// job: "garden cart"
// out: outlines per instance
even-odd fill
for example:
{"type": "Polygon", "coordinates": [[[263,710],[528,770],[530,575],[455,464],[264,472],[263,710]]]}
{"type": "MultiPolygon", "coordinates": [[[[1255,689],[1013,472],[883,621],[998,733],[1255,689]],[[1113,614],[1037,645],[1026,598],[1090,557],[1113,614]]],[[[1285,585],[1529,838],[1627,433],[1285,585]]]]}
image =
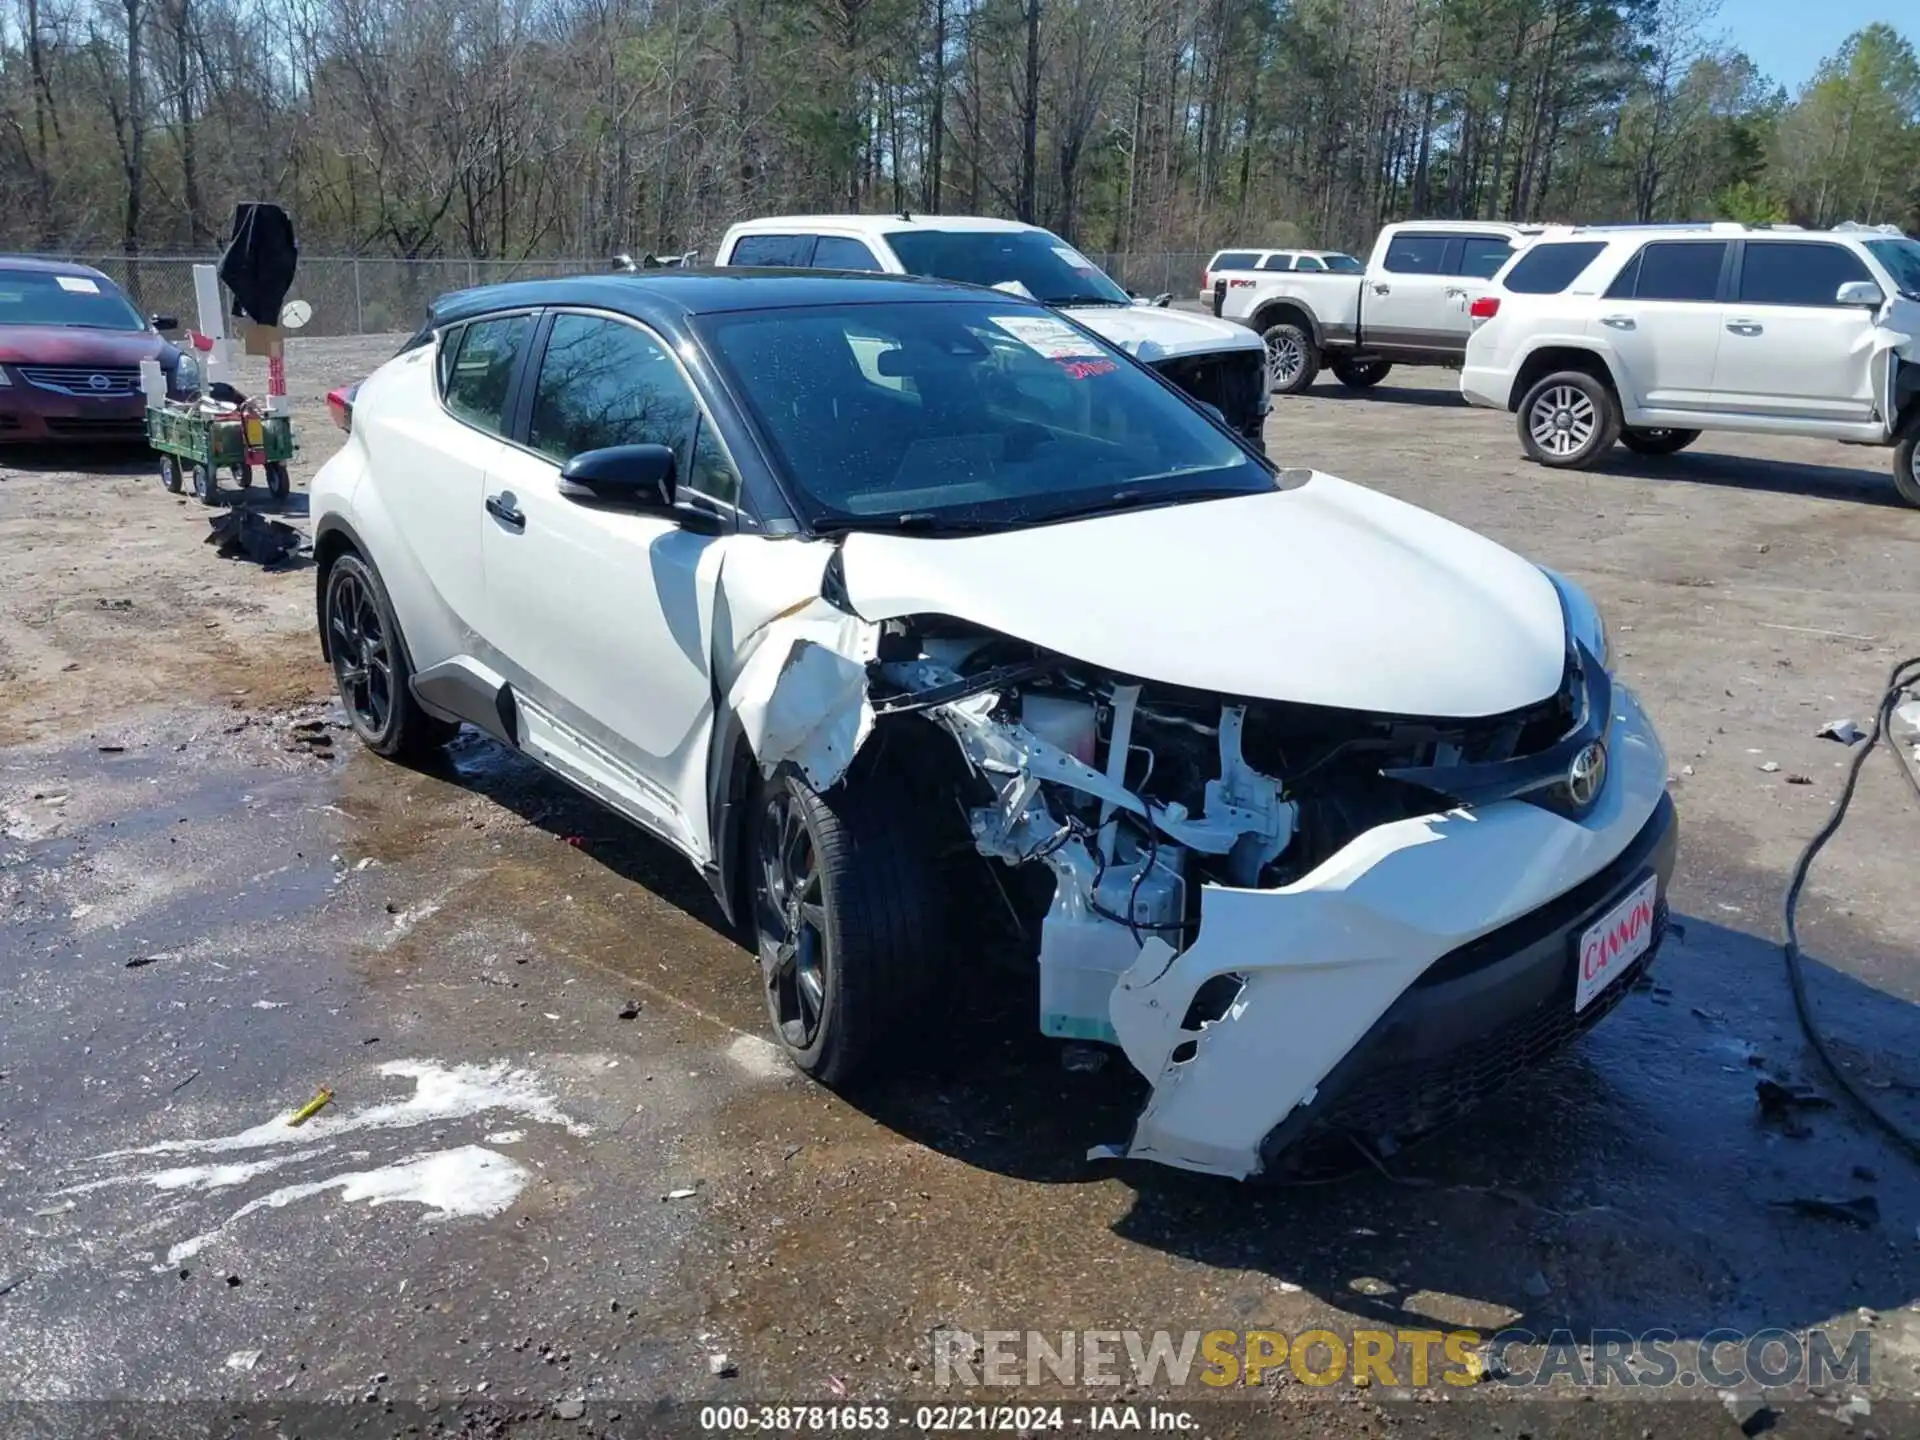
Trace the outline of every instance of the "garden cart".
{"type": "Polygon", "coordinates": [[[297,449],[288,416],[262,413],[249,401],[232,402],[206,398],[189,402],[165,401],[146,410],[149,444],[160,453],[161,479],[168,491],[179,492],[188,481],[203,505],[217,504],[219,470],[228,470],[243,491],[252,485],[256,471],[263,472],[267,491],[276,502],[284,500],[289,492],[288,462],[297,449]]]}

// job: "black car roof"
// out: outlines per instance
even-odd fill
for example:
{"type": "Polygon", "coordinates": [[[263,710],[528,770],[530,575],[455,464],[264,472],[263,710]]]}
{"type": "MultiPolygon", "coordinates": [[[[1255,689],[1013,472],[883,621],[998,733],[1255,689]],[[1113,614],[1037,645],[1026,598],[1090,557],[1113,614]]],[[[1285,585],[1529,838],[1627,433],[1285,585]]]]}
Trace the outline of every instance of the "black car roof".
{"type": "MultiPolygon", "coordinates": [[[[629,272],[502,283],[449,293],[432,302],[432,325],[444,325],[490,311],[548,306],[589,306],[656,322],[700,314],[826,305],[950,301],[982,298],[979,287],[925,277],[796,269],[671,269],[635,273],[629,272]]],[[[1018,296],[1003,295],[999,298],[1013,305],[1033,304],[1018,296]]]]}

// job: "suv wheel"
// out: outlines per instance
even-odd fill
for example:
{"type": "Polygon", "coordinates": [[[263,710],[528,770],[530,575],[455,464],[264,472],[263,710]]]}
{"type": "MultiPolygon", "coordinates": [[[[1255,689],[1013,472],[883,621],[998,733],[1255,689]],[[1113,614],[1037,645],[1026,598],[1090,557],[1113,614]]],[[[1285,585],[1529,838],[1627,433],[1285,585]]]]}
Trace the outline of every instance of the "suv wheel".
{"type": "Polygon", "coordinates": [[[351,727],[368,748],[387,758],[418,760],[454,737],[459,726],[430,715],[419,706],[410,689],[412,673],[408,652],[385,589],[374,569],[357,554],[347,553],[336,559],[326,575],[322,621],[338,691],[351,727]]]}
{"type": "Polygon", "coordinates": [[[1629,428],[1622,429],[1620,441],[1626,448],[1638,454],[1654,456],[1675,454],[1696,442],[1702,431],[1665,428],[1629,428]]]}
{"type": "Polygon", "coordinates": [[[1298,325],[1283,322],[1267,328],[1262,336],[1266,351],[1266,373],[1270,393],[1293,394],[1306,390],[1317,376],[1320,364],[1319,354],[1309,334],[1298,325]]]}
{"type": "Polygon", "coordinates": [[[1593,375],[1578,371],[1565,371],[1547,375],[1529,391],[1518,409],[1517,426],[1522,445],[1532,460],[1553,468],[1588,468],[1605,455],[1619,437],[1621,425],[1619,408],[1610,389],[1593,375]]]}
{"type": "Polygon", "coordinates": [[[1894,478],[1897,491],[1903,501],[1912,506],[1920,507],[1920,418],[1908,425],[1905,437],[1895,449],[1894,478]]]}
{"type": "Polygon", "coordinates": [[[819,795],[796,774],[784,772],[763,786],[752,859],[753,914],[764,993],[774,1037],[800,1069],[827,1085],[841,1085],[880,1054],[915,1038],[915,1026],[938,956],[938,915],[923,838],[894,787],[852,778],[819,795]]]}
{"type": "Polygon", "coordinates": [[[1354,389],[1368,389],[1380,383],[1394,367],[1391,361],[1375,359],[1357,360],[1341,359],[1330,362],[1329,368],[1341,385],[1354,389]]]}

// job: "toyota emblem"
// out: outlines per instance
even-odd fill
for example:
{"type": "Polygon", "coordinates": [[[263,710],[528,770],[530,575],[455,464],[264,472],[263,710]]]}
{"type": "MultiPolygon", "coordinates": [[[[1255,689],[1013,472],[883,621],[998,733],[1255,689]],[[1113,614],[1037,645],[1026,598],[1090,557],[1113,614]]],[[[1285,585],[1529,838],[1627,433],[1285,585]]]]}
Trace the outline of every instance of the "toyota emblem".
{"type": "Polygon", "coordinates": [[[90,388],[96,391],[103,391],[111,388],[112,382],[110,378],[103,374],[92,374],[87,381],[90,388]]]}
{"type": "Polygon", "coordinates": [[[1608,759],[1604,742],[1596,741],[1581,749],[1570,765],[1566,782],[1568,797],[1576,808],[1584,810],[1591,806],[1604,788],[1607,773],[1608,759]]]}

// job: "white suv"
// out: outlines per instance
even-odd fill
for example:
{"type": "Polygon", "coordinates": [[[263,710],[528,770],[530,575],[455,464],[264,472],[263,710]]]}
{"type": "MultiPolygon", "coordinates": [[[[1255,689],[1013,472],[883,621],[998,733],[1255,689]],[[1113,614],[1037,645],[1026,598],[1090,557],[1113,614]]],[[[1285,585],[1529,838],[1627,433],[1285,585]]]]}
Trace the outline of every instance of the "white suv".
{"type": "Polygon", "coordinates": [[[1708,429],[1798,435],[1898,448],[1894,475],[1902,498],[1920,506],[1920,244],[1890,229],[1786,230],[1723,225],[1550,230],[1518,253],[1495,278],[1494,292],[1477,299],[1461,384],[1468,402],[1515,412],[1522,446],[1541,464],[1565,468],[1591,467],[1618,441],[1641,454],[1674,454],[1708,429]]]}

